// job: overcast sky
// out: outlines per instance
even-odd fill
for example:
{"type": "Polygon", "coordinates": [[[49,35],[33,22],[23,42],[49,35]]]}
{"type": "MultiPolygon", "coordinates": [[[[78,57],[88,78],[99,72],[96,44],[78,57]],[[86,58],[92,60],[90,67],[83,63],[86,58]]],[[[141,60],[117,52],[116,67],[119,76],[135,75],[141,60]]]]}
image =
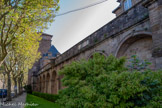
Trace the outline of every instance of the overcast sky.
{"type": "MultiPolygon", "coordinates": [[[[52,42],[52,43],[58,50],[61,53],[65,52],[67,50],[83,39],[91,34],[101,27],[108,23],[110,21],[115,18],[115,16],[112,12],[119,4],[115,1],[117,0],[108,0],[108,1],[90,8],[79,11],[61,16],[56,17],[54,22],[51,25],[47,31],[44,32],[53,35],[52,42]]],[[[86,6],[104,0],[60,0],[60,9],[58,14],[60,14],[68,11],[86,6]]]]}

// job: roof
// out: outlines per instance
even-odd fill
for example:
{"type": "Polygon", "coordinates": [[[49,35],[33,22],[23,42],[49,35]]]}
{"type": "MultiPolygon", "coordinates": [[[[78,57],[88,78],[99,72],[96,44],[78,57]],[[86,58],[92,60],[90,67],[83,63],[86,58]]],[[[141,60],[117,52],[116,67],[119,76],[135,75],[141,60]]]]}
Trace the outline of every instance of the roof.
{"type": "Polygon", "coordinates": [[[52,45],[48,51],[47,53],[43,54],[43,58],[44,56],[48,56],[49,53],[51,53],[53,58],[54,57],[55,57],[59,54],[60,54],[57,49],[56,49],[54,45],[52,45]]]}
{"type": "Polygon", "coordinates": [[[121,3],[119,6],[112,11],[112,13],[115,13],[120,7],[121,9],[121,3]]]}
{"type": "Polygon", "coordinates": [[[54,36],[46,33],[44,33],[42,31],[42,35],[50,36],[52,37],[54,36]]]}
{"type": "Polygon", "coordinates": [[[53,57],[54,57],[58,56],[56,55],[59,54],[58,50],[56,49],[54,45],[52,45],[48,51],[49,52],[51,52],[53,57]]]}

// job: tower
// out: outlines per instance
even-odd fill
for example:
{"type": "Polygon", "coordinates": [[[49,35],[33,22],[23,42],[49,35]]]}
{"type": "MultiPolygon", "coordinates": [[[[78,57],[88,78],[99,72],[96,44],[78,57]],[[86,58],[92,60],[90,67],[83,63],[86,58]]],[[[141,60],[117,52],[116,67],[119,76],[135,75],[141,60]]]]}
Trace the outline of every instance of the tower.
{"type": "MultiPolygon", "coordinates": [[[[41,38],[42,36],[41,42],[40,40],[38,52],[40,52],[41,58],[37,61],[34,63],[33,67],[29,70],[28,75],[28,84],[32,86],[32,88],[34,88],[36,80],[37,74],[37,72],[41,69],[41,65],[43,61],[42,62],[42,58],[44,58],[44,56],[48,54],[50,49],[52,49],[50,48],[55,46],[51,46],[51,40],[52,42],[51,38],[52,40],[52,35],[46,34],[47,33],[42,33],[41,38]]],[[[55,54],[56,53],[57,56],[58,51],[56,50],[55,54]]]]}

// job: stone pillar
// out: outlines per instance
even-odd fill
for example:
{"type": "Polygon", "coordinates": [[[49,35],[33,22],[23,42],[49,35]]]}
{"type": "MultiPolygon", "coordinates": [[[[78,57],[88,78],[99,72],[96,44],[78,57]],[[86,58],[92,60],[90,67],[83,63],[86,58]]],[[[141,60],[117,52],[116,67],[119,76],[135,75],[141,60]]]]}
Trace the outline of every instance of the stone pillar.
{"type": "Polygon", "coordinates": [[[146,0],[144,4],[145,7],[148,8],[149,12],[150,22],[150,26],[152,31],[153,47],[153,54],[152,54],[153,56],[156,60],[156,69],[162,69],[162,0],[146,0]]]}

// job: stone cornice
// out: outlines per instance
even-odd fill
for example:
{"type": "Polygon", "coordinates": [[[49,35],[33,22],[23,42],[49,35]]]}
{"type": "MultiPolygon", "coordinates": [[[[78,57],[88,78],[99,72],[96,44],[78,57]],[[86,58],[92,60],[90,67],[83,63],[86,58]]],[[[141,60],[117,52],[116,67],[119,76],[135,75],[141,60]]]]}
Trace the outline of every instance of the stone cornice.
{"type": "Polygon", "coordinates": [[[143,4],[143,6],[147,8],[148,7],[152,4],[158,0],[145,0],[143,4]]]}
{"type": "Polygon", "coordinates": [[[69,59],[79,54],[84,51],[93,47],[97,44],[98,44],[104,40],[108,38],[113,37],[124,30],[125,30],[135,25],[148,18],[149,18],[148,11],[142,4],[144,2],[142,1],[135,5],[131,8],[123,13],[119,16],[113,20],[111,21],[107,24],[96,31],[86,38],[84,39],[62,54],[55,59],[55,65],[59,65],[60,63],[64,62],[69,59]],[[88,44],[85,46],[81,48],[79,48],[79,46],[86,42],[88,41],[88,44]],[[120,23],[120,27],[119,25],[120,23]]]}

